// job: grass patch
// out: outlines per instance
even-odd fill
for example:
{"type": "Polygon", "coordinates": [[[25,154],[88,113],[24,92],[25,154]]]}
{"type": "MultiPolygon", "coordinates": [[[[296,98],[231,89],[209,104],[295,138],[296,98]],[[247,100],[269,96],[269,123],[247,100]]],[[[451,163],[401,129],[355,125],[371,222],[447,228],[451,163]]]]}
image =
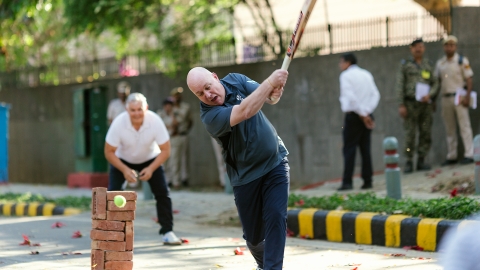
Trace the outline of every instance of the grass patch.
{"type": "Polygon", "coordinates": [[[471,198],[460,196],[449,198],[440,198],[425,200],[418,200],[409,198],[398,200],[378,197],[373,193],[360,193],[345,195],[335,194],[330,196],[318,197],[310,197],[303,195],[291,194],[289,197],[289,207],[304,208],[316,208],[324,210],[334,210],[339,209],[362,212],[373,212],[385,214],[401,214],[424,218],[464,219],[475,213],[480,211],[480,203],[471,198]]]}
{"type": "Polygon", "coordinates": [[[14,193],[8,192],[10,193],[0,194],[0,203],[34,203],[32,202],[41,203],[53,203],[57,205],[57,206],[78,208],[84,210],[90,209],[91,197],[84,196],[80,197],[70,196],[55,198],[46,197],[38,194],[31,194],[30,192],[24,193],[14,193]]]}

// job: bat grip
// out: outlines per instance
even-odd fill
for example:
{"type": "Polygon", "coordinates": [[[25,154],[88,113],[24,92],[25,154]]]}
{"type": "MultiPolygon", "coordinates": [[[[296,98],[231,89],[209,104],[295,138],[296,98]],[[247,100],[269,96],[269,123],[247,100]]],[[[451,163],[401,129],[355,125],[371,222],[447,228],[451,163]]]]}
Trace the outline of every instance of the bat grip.
{"type": "Polygon", "coordinates": [[[290,66],[291,58],[289,56],[285,56],[281,69],[284,70],[288,70],[289,64],[290,66]]]}

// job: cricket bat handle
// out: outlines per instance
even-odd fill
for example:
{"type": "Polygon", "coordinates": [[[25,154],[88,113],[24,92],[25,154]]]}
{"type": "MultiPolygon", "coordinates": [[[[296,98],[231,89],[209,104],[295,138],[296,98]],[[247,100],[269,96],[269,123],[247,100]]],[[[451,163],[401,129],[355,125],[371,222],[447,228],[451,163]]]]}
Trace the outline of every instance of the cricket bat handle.
{"type": "Polygon", "coordinates": [[[292,59],[288,56],[285,56],[281,69],[284,70],[288,70],[288,68],[290,64],[292,59]]]}

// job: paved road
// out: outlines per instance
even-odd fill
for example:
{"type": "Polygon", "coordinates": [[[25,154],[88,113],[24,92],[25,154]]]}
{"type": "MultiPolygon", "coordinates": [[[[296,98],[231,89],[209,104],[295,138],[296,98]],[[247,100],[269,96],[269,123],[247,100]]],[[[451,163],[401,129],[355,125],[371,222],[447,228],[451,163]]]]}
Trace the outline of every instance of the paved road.
{"type": "MultiPolygon", "coordinates": [[[[163,246],[158,235],[158,226],[152,221],[154,206],[153,201],[139,201],[135,226],[134,269],[187,269],[191,270],[220,269],[240,269],[249,270],[254,268],[253,259],[247,250],[243,256],[235,256],[233,251],[237,247],[246,247],[241,239],[241,228],[217,225],[222,222],[236,223],[233,199],[230,195],[219,193],[196,193],[183,191],[172,193],[174,208],[180,212],[175,215],[175,230],[180,237],[188,239],[190,243],[176,247],[163,246]]],[[[88,269],[90,262],[90,213],[84,213],[79,215],[67,217],[0,217],[0,269],[88,269]],[[23,241],[21,234],[29,235],[32,242],[42,244],[37,247],[20,246],[19,243],[23,241]],[[62,228],[51,229],[51,225],[57,221],[67,224],[62,228]],[[79,230],[85,236],[77,239],[71,238],[73,232],[79,230]],[[80,255],[61,255],[68,252],[81,253],[80,255]],[[39,255],[28,255],[32,251],[39,251],[39,255]]],[[[289,238],[287,243],[284,269],[355,269],[359,270],[366,269],[442,269],[436,262],[438,254],[380,247],[328,242],[324,241],[289,238]],[[394,257],[390,254],[405,254],[405,257],[394,257]]]]}

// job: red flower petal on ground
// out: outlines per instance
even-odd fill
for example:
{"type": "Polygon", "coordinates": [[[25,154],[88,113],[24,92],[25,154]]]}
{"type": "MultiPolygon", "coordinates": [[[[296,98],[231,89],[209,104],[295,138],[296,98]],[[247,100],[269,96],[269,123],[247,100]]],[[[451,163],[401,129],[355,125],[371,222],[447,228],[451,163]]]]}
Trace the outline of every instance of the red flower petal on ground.
{"type": "Polygon", "coordinates": [[[291,230],[288,228],[287,229],[287,237],[294,237],[295,235],[295,233],[291,230]]]}
{"type": "Polygon", "coordinates": [[[30,255],[37,255],[40,253],[37,251],[31,251],[30,255]]]}
{"type": "Polygon", "coordinates": [[[239,248],[241,247],[237,247],[234,251],[234,254],[237,255],[244,255],[243,251],[239,248]]]}
{"type": "Polygon", "coordinates": [[[457,188],[455,188],[451,191],[450,192],[450,196],[451,198],[456,197],[458,192],[457,188]]]}
{"type": "Polygon", "coordinates": [[[82,236],[81,232],[79,231],[75,231],[72,236],[72,238],[81,238],[82,236]]]}
{"type": "Polygon", "coordinates": [[[419,246],[404,246],[403,249],[408,250],[413,250],[422,251],[425,249],[419,246]]]}
{"type": "Polygon", "coordinates": [[[187,244],[189,243],[189,240],[184,238],[181,238],[182,243],[187,244]]]}
{"type": "Polygon", "coordinates": [[[156,223],[158,223],[158,218],[156,217],[152,217],[152,220],[156,223]]]}
{"type": "Polygon", "coordinates": [[[180,211],[175,209],[171,212],[173,212],[173,214],[177,214],[181,212],[180,211]]]}
{"type": "Polygon", "coordinates": [[[64,226],[67,226],[63,223],[59,222],[55,222],[51,227],[54,228],[60,228],[64,226]]]}
{"type": "Polygon", "coordinates": [[[19,244],[20,245],[26,245],[31,246],[31,240],[30,242],[29,237],[23,234],[22,235],[22,236],[24,240],[24,242],[19,244]]]}
{"type": "Polygon", "coordinates": [[[403,257],[407,255],[403,254],[390,254],[390,256],[395,257],[403,257]]]}
{"type": "Polygon", "coordinates": [[[358,267],[356,267],[351,270],[358,270],[358,267]]]}

